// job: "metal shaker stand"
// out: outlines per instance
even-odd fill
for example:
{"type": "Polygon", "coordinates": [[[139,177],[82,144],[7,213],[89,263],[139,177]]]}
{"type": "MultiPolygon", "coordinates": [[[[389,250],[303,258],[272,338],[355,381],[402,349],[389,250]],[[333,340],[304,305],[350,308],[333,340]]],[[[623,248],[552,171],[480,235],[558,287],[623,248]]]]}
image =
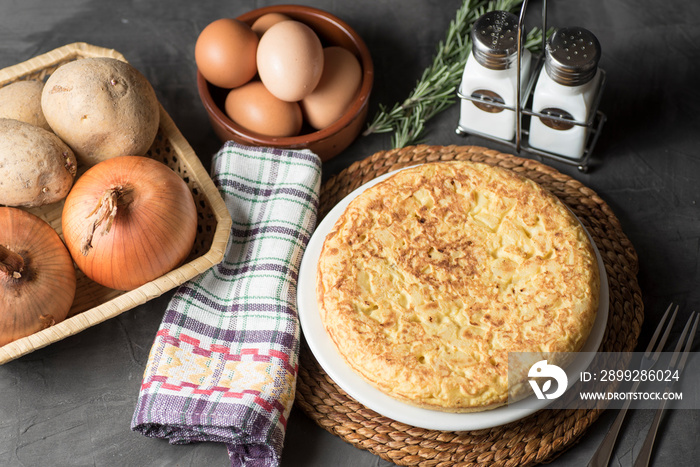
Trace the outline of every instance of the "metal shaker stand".
{"type": "Polygon", "coordinates": [[[542,52],[537,56],[537,60],[525,87],[525,101],[521,97],[521,67],[523,43],[523,24],[528,1],[524,0],[521,7],[518,24],[516,101],[514,107],[482,97],[467,96],[461,92],[460,85],[456,95],[461,99],[475,101],[506,110],[515,111],[516,117],[515,140],[508,141],[458,126],[456,130],[457,134],[462,135],[473,134],[512,147],[518,154],[527,153],[541,157],[551,159],[565,164],[577,166],[581,172],[587,172],[589,168],[589,160],[607,117],[598,108],[606,81],[606,73],[600,68],[601,81],[596,95],[593,100],[592,111],[588,120],[584,122],[567,119],[554,115],[539,113],[528,107],[523,108],[523,103],[527,104],[531,100],[535,82],[544,64],[544,53],[546,44],[547,18],[547,0],[543,0],[542,15],[542,52]],[[522,116],[527,114],[531,118],[542,118],[589,128],[588,137],[583,155],[580,159],[574,159],[531,147],[523,138],[523,134],[528,135],[528,131],[522,127],[522,116]]]}

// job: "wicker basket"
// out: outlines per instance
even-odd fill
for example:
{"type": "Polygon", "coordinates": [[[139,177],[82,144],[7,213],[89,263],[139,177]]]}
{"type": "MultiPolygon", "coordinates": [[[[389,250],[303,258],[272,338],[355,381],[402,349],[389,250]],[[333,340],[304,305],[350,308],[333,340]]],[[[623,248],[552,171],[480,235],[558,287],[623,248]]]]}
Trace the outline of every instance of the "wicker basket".
{"type": "MultiPolygon", "coordinates": [[[[198,214],[198,232],[194,247],[184,264],[168,273],[132,291],[124,292],[100,286],[77,270],[77,289],[75,299],[67,319],[53,326],[0,347],[0,365],[102,322],[157,297],[221,262],[230,233],[231,218],[220,194],[198,158],[164,109],[160,105],[160,129],[147,155],[168,165],[186,182],[194,197],[198,214]]],[[[59,48],[16,65],[0,70],[0,88],[18,80],[35,79],[44,80],[62,64],[81,58],[94,57],[109,57],[126,61],[123,55],[114,50],[102,48],[83,43],[74,43],[59,48]]],[[[46,221],[61,235],[61,217],[63,201],[29,210],[46,221]]],[[[79,175],[88,168],[79,167],[79,175]]]]}

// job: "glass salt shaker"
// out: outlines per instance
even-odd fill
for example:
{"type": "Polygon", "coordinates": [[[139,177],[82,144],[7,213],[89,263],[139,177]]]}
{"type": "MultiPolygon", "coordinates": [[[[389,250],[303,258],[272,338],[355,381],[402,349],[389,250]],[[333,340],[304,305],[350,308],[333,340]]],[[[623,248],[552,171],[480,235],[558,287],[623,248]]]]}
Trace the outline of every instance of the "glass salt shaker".
{"type": "Polygon", "coordinates": [[[557,29],[548,40],[545,49],[545,63],[538,77],[533,96],[532,110],[544,116],[532,116],[529,133],[529,146],[574,159],[579,159],[583,157],[589,132],[588,126],[584,125],[595,111],[592,107],[601,81],[601,72],[598,65],[601,54],[601,47],[596,37],[588,30],[578,27],[557,29]],[[555,118],[546,118],[547,114],[555,118]],[[578,125],[572,122],[583,123],[578,125]]]}
{"type": "MultiPolygon", "coordinates": [[[[518,19],[514,14],[504,11],[492,11],[483,15],[475,22],[471,32],[472,50],[466,62],[460,86],[461,96],[471,96],[470,100],[462,97],[458,132],[481,134],[509,141],[514,138],[517,119],[514,111],[517,95],[518,19]]],[[[523,47],[521,54],[521,96],[523,96],[527,78],[530,73],[531,53],[523,47]]]]}

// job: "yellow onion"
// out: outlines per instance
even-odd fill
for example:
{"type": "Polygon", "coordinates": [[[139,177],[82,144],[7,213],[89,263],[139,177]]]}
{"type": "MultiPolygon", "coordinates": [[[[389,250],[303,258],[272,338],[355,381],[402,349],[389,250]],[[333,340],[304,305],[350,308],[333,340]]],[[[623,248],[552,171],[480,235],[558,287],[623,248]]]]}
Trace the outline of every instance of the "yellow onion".
{"type": "Polygon", "coordinates": [[[35,333],[65,319],[72,305],[76,290],[76,274],[72,259],[56,231],[46,222],[35,215],[21,209],[8,207],[0,207],[0,346],[35,333]]]}
{"type": "Polygon", "coordinates": [[[86,171],[76,182],[66,199],[62,215],[62,227],[65,242],[78,268],[93,281],[110,288],[121,290],[132,290],[163,275],[181,264],[191,251],[197,233],[197,214],[194,199],[185,182],[168,166],[151,158],[139,156],[120,156],[100,162],[86,171]]]}

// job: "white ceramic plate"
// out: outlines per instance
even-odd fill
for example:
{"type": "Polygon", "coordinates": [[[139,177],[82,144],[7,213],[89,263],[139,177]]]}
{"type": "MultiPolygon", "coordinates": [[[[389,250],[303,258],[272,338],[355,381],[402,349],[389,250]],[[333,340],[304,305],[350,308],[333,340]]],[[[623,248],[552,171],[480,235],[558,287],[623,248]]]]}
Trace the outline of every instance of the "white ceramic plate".
{"type": "MultiPolygon", "coordinates": [[[[310,349],[323,369],[339,387],[360,403],[382,415],[413,426],[428,429],[454,431],[485,429],[509,423],[527,416],[545,407],[552,400],[539,400],[533,396],[509,405],[483,412],[460,414],[425,409],[406,404],[387,395],[372,386],[347,365],[324,329],[316,299],[316,280],[317,264],[325,238],[350,202],[363,191],[395,173],[391,172],[375,179],[353,191],[333,208],[317,227],[305,251],[300,268],[298,284],[297,302],[302,330],[310,349]]],[[[601,255],[592,241],[597,256],[601,279],[600,306],[590,335],[580,354],[566,370],[570,385],[578,379],[581,372],[588,368],[603,338],[608,318],[609,294],[607,277],[601,255]]]]}

